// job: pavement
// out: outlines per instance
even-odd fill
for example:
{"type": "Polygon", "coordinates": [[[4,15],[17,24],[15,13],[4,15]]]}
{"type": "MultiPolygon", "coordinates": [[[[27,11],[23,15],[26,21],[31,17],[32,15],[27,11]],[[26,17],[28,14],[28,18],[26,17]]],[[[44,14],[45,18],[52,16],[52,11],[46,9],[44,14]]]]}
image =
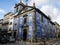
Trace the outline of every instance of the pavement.
{"type": "Polygon", "coordinates": [[[56,40],[51,41],[53,42],[48,43],[48,45],[60,45],[60,39],[56,39],[56,40]]]}
{"type": "Polygon", "coordinates": [[[1,44],[0,45],[31,45],[30,43],[28,44],[26,42],[20,41],[18,42],[17,40],[15,43],[11,43],[1,44]]]}
{"type": "MultiPolygon", "coordinates": [[[[44,42],[36,43],[32,43],[21,41],[18,42],[17,40],[15,43],[7,43],[2,45],[59,45],[60,45],[60,39],[56,39],[58,40],[49,41],[51,42],[47,41],[46,40],[46,44],[42,43],[44,42]]],[[[0,45],[1,45],[1,44],[0,43],[0,45]]]]}

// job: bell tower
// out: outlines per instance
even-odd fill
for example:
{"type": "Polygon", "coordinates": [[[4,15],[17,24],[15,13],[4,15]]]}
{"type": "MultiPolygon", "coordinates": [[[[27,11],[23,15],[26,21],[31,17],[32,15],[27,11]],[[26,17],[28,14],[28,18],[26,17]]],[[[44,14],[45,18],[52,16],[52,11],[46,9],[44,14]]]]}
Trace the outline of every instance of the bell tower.
{"type": "Polygon", "coordinates": [[[22,10],[23,6],[21,5],[24,5],[22,1],[23,0],[19,0],[21,1],[17,4],[16,3],[14,9],[15,7],[15,13],[20,12],[18,11],[22,10]]]}
{"type": "Polygon", "coordinates": [[[20,4],[22,1],[23,0],[20,0],[20,4]]]}

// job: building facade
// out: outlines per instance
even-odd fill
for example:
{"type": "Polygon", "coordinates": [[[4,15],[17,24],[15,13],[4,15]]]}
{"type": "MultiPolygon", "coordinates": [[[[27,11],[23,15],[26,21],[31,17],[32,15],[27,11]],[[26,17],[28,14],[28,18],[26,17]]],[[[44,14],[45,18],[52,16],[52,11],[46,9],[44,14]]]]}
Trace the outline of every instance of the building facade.
{"type": "Polygon", "coordinates": [[[13,28],[13,24],[12,24],[12,27],[11,27],[11,22],[13,22],[13,13],[12,12],[10,12],[4,15],[2,26],[3,25],[3,29],[2,30],[13,30],[13,29],[10,29],[10,27],[13,28]]]}
{"type": "Polygon", "coordinates": [[[53,22],[55,23],[56,33],[56,37],[57,39],[60,38],[60,26],[57,22],[53,22]]]}
{"type": "Polygon", "coordinates": [[[0,30],[2,30],[2,27],[3,19],[0,19],[0,30]]]}
{"type": "Polygon", "coordinates": [[[24,41],[28,41],[27,40],[32,42],[37,41],[40,39],[44,39],[44,38],[48,39],[51,38],[55,38],[55,32],[56,28],[55,30],[55,24],[51,21],[49,17],[47,16],[41,11],[35,7],[35,4],[32,5],[34,6],[28,6],[24,4],[21,2],[15,5],[15,16],[13,16],[17,18],[15,18],[16,22],[14,23],[17,23],[15,27],[17,28],[15,29],[19,31],[17,31],[18,33],[17,34],[18,36],[17,37],[22,40],[24,41]],[[53,28],[52,29],[52,27],[53,27],[53,28]]]}
{"type": "Polygon", "coordinates": [[[49,16],[47,16],[41,11],[37,8],[35,7],[35,3],[33,3],[33,6],[29,6],[26,4],[24,4],[21,0],[20,3],[16,4],[14,8],[15,9],[14,13],[10,12],[5,15],[3,21],[3,25],[2,23],[3,27],[2,30],[8,30],[9,35],[13,35],[11,36],[14,37],[16,39],[17,38],[24,41],[34,42],[39,41],[42,39],[46,39],[53,38],[51,39],[55,38],[55,36],[56,30],[55,25],[51,20],[49,16]]]}
{"type": "MultiPolygon", "coordinates": [[[[8,35],[11,37],[13,37],[13,28],[14,18],[13,14],[14,15],[12,12],[8,12],[10,13],[5,14],[2,22],[2,31],[3,31],[8,35]],[[8,32],[5,32],[6,31],[8,32]]],[[[0,20],[0,22],[1,22],[1,21],[0,20]]]]}

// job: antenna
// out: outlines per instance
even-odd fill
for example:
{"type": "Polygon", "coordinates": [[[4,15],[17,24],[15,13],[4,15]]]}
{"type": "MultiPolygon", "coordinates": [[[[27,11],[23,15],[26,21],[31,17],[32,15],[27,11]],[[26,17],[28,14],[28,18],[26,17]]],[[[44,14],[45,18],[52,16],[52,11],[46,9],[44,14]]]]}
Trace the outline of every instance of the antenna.
{"type": "Polygon", "coordinates": [[[22,1],[23,0],[20,0],[20,4],[22,1]]]}
{"type": "Polygon", "coordinates": [[[34,8],[35,7],[35,3],[33,3],[34,8]]]}
{"type": "Polygon", "coordinates": [[[28,4],[28,0],[26,0],[26,5],[28,5],[27,2],[28,4]]]}

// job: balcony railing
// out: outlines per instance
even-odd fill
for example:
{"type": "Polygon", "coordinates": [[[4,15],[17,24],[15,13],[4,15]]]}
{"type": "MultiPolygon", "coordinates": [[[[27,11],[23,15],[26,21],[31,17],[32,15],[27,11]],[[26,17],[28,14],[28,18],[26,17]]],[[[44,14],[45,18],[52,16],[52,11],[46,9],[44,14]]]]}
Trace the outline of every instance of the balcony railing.
{"type": "Polygon", "coordinates": [[[8,24],[10,22],[8,21],[3,21],[3,24],[8,24]]]}

